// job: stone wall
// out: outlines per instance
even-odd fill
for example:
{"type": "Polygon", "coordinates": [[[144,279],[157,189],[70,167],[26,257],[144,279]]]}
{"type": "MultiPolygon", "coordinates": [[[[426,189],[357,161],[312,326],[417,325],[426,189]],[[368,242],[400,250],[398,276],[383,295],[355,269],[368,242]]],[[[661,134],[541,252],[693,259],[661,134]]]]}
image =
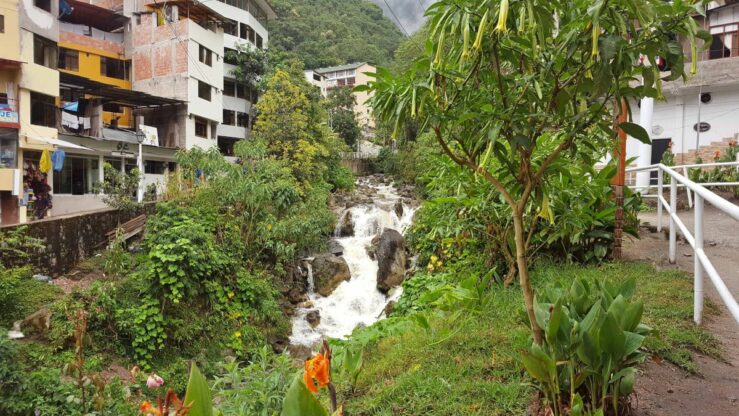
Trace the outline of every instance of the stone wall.
{"type": "Polygon", "coordinates": [[[148,203],[136,212],[127,214],[113,209],[109,209],[87,213],[45,219],[19,225],[0,227],[0,232],[6,231],[15,227],[26,226],[29,235],[43,240],[46,246],[44,252],[34,255],[26,262],[20,262],[14,263],[12,259],[7,263],[15,265],[26,263],[32,266],[34,273],[48,274],[55,277],[68,272],[78,263],[104,247],[107,241],[105,234],[116,228],[119,223],[123,223],[143,213],[154,213],[155,203],[148,203]]]}

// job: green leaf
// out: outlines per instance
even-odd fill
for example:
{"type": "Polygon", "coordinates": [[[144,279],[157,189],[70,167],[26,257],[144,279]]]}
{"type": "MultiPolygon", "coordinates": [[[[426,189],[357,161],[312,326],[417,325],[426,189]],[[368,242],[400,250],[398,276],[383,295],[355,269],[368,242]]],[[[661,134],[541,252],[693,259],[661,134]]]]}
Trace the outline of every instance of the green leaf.
{"type": "Polygon", "coordinates": [[[328,412],[312,392],[309,391],[305,385],[301,375],[299,372],[287,392],[283,402],[283,406],[281,416],[328,416],[328,412]]]}
{"type": "Polygon", "coordinates": [[[641,335],[631,332],[626,331],[625,334],[625,354],[628,355],[638,350],[642,345],[644,341],[645,337],[641,335]]]}
{"type": "Polygon", "coordinates": [[[639,125],[634,123],[628,122],[623,122],[619,124],[620,128],[630,136],[646,144],[650,144],[651,142],[649,135],[645,129],[639,125]]]}
{"type": "Polygon", "coordinates": [[[607,313],[599,332],[599,342],[601,349],[615,360],[619,360],[624,355],[625,347],[625,337],[624,332],[619,326],[614,316],[610,313],[607,313]]]}
{"type": "Polygon", "coordinates": [[[211,393],[207,382],[205,378],[199,370],[194,361],[191,365],[191,369],[184,402],[185,405],[190,407],[188,414],[190,416],[212,416],[212,404],[211,393]]]}

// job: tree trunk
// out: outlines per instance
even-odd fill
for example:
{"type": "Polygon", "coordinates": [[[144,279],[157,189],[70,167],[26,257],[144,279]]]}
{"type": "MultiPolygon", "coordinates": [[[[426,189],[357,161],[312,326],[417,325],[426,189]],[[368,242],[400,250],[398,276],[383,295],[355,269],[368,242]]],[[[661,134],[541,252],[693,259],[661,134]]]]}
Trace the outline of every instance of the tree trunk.
{"type": "Polygon", "coordinates": [[[525,305],[535,343],[541,344],[542,340],[542,331],[536,321],[534,310],[534,293],[530,283],[525,244],[525,236],[523,222],[523,211],[513,207],[514,235],[516,247],[516,263],[518,271],[519,279],[524,298],[525,305]]]}

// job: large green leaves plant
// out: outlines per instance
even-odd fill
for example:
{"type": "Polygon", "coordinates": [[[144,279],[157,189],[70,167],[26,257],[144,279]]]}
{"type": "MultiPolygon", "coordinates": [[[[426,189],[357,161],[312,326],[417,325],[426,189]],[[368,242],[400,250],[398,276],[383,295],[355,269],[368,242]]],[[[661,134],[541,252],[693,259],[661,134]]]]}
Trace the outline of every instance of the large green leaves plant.
{"type": "MultiPolygon", "coordinates": [[[[534,317],[534,296],[528,273],[528,217],[544,211],[550,177],[568,168],[568,158],[584,147],[607,148],[607,139],[615,137],[613,103],[644,96],[659,97],[661,81],[687,78],[679,36],[687,39],[696,58],[696,37],[708,34],[700,31],[691,16],[702,7],[703,1],[617,0],[442,0],[429,7],[430,31],[426,52],[406,75],[396,78],[385,69],[378,69],[375,80],[366,88],[374,91],[374,113],[399,127],[409,120],[419,121],[434,133],[439,145],[450,159],[489,183],[511,209],[515,241],[515,258],[530,323],[535,340],[540,343],[544,336],[534,317]],[[659,55],[672,64],[669,72],[660,73],[655,63],[659,55]],[[637,87],[633,81],[640,75],[644,83],[637,87]],[[643,57],[652,65],[639,65],[643,57]]],[[[641,140],[648,139],[647,133],[636,124],[621,124],[625,131],[641,140]]]]}
{"type": "Polygon", "coordinates": [[[652,329],[640,323],[643,310],[643,302],[632,300],[636,282],[631,278],[618,287],[607,281],[590,282],[584,279],[576,279],[568,289],[558,288],[546,290],[534,304],[537,323],[543,331],[544,337],[541,345],[534,343],[521,358],[524,366],[544,394],[554,415],[566,414],[568,407],[571,415],[600,414],[619,414],[619,407],[633,391],[637,364],[644,361],[646,353],[640,350],[645,338],[652,329]]]}

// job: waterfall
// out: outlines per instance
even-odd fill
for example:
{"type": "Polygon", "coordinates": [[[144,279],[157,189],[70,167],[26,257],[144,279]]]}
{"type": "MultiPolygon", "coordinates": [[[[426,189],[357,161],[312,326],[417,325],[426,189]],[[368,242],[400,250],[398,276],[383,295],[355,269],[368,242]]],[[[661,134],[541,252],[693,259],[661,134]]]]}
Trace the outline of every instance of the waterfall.
{"type": "MultiPolygon", "coordinates": [[[[387,185],[369,185],[376,192],[372,203],[356,205],[345,211],[342,217],[350,211],[354,232],[354,236],[333,239],[343,247],[343,257],[350,269],[351,279],[342,283],[327,297],[323,297],[310,290],[308,295],[311,307],[298,309],[293,321],[293,330],[290,338],[291,344],[309,346],[316,344],[324,336],[334,338],[345,338],[358,326],[368,326],[384,316],[383,312],[388,302],[397,299],[403,291],[401,287],[394,288],[386,295],[376,289],[377,279],[378,263],[370,257],[368,250],[374,237],[385,228],[391,228],[403,233],[411,223],[415,208],[403,203],[395,188],[387,185]],[[316,328],[312,328],[305,319],[308,312],[318,309],[321,319],[320,323],[316,328]],[[398,216],[395,209],[398,203],[402,203],[402,215],[398,216]]],[[[309,287],[311,284],[312,272],[309,267],[309,287]]]]}
{"type": "Polygon", "coordinates": [[[307,273],[307,280],[308,292],[309,294],[313,294],[315,290],[315,285],[313,275],[312,263],[310,262],[314,259],[308,259],[310,260],[305,262],[307,273]]]}

